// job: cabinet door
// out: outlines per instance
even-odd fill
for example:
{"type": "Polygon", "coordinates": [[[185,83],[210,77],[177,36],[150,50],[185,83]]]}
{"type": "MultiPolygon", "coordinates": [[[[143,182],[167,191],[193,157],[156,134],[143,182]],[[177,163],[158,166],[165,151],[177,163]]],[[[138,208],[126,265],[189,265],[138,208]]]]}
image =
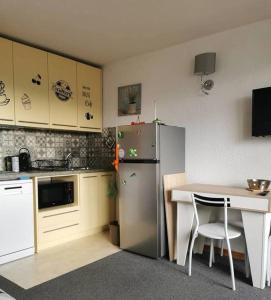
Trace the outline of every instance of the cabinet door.
{"type": "Polygon", "coordinates": [[[52,128],[67,129],[76,129],[77,125],[77,104],[76,81],[76,62],[69,59],[52,54],[48,53],[48,58],[49,84],[49,93],[50,115],[50,124],[52,128]]]}
{"type": "Polygon", "coordinates": [[[100,69],[79,63],[77,63],[77,81],[78,103],[78,123],[81,129],[85,129],[91,131],[97,131],[101,130],[102,124],[102,104],[101,106],[102,89],[101,84],[102,74],[100,69]]]}
{"type": "Polygon", "coordinates": [[[111,173],[107,173],[109,174],[102,174],[100,175],[99,186],[99,197],[98,216],[98,220],[99,226],[109,225],[110,221],[116,220],[115,219],[115,214],[116,216],[115,209],[116,205],[115,204],[116,199],[112,199],[109,195],[109,192],[112,187],[111,186],[114,179],[114,175],[111,173]]]}
{"type": "Polygon", "coordinates": [[[43,51],[17,43],[13,43],[14,76],[15,104],[16,125],[21,125],[35,127],[49,127],[49,112],[48,89],[47,52],[43,51]]]}
{"type": "Polygon", "coordinates": [[[13,77],[13,73],[12,50],[12,42],[6,39],[0,38],[0,96],[0,124],[15,124],[14,117],[14,96],[13,77]]]}
{"type": "Polygon", "coordinates": [[[98,175],[82,174],[80,177],[80,226],[82,231],[88,231],[98,226],[98,183],[99,179],[98,175]]]}

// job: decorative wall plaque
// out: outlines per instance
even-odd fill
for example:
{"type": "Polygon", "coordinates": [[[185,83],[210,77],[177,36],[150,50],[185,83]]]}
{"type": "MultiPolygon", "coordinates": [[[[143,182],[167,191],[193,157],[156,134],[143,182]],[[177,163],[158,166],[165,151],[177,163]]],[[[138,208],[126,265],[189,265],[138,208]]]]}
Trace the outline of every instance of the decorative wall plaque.
{"type": "Polygon", "coordinates": [[[135,85],[130,85],[126,86],[118,87],[118,114],[119,116],[132,115],[137,114],[137,115],[141,114],[141,84],[133,84],[135,85]]]}
{"type": "Polygon", "coordinates": [[[72,94],[71,87],[70,89],[69,83],[63,80],[59,80],[54,84],[53,85],[53,89],[57,98],[62,101],[67,101],[71,98],[72,94]]]}

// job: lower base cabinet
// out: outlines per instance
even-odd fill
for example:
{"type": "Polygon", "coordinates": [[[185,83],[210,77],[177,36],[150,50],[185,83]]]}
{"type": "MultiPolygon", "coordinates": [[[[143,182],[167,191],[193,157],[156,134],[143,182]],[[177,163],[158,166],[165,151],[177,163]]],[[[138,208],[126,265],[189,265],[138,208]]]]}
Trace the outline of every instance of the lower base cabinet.
{"type": "MultiPolygon", "coordinates": [[[[101,172],[97,173],[87,173],[71,176],[75,177],[74,182],[77,186],[76,190],[78,199],[74,205],[65,205],[49,209],[36,209],[36,252],[54,246],[79,238],[101,232],[107,228],[110,221],[115,220],[116,214],[116,210],[115,199],[113,199],[109,196],[112,185],[115,180],[115,176],[114,172],[101,172]]],[[[37,190],[39,177],[34,180],[35,183],[36,207],[38,202],[38,194],[37,190]]]]}
{"type": "Polygon", "coordinates": [[[113,199],[109,196],[110,190],[115,179],[114,173],[98,173],[94,174],[80,174],[80,205],[81,221],[80,226],[82,231],[89,234],[101,231],[102,229],[115,219],[115,199],[113,199]]]}

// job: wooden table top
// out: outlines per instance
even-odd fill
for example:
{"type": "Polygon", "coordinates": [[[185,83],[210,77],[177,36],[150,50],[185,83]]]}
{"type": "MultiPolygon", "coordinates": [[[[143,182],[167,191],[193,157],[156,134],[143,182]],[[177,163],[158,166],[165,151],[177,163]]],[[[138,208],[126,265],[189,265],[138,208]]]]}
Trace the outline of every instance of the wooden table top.
{"type": "Polygon", "coordinates": [[[250,191],[243,187],[239,187],[223,186],[219,185],[201,184],[196,183],[194,184],[187,184],[174,189],[174,190],[179,191],[185,191],[197,193],[203,193],[218,194],[223,195],[236,196],[254,198],[261,198],[261,199],[265,198],[271,199],[271,192],[264,196],[259,195],[257,194],[261,191],[254,192],[250,191]]]}
{"type": "Polygon", "coordinates": [[[179,202],[190,203],[192,202],[191,193],[205,194],[215,196],[229,197],[231,200],[231,208],[245,210],[263,212],[271,212],[271,192],[264,196],[258,195],[259,191],[257,192],[252,192],[243,187],[236,187],[215,185],[203,184],[188,184],[172,189],[172,201],[179,202]]]}

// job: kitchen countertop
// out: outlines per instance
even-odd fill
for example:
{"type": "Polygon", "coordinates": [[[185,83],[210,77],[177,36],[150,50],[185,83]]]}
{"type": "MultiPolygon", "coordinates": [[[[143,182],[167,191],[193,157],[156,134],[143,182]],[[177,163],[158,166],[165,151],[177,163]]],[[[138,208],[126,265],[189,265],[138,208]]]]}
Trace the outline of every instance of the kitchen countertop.
{"type": "Polygon", "coordinates": [[[69,175],[87,173],[103,172],[107,172],[114,171],[113,169],[84,169],[77,168],[69,170],[53,171],[48,171],[34,170],[26,172],[14,172],[0,171],[0,181],[5,180],[15,180],[22,176],[27,176],[31,178],[34,177],[52,176],[65,175],[69,175]]]}

